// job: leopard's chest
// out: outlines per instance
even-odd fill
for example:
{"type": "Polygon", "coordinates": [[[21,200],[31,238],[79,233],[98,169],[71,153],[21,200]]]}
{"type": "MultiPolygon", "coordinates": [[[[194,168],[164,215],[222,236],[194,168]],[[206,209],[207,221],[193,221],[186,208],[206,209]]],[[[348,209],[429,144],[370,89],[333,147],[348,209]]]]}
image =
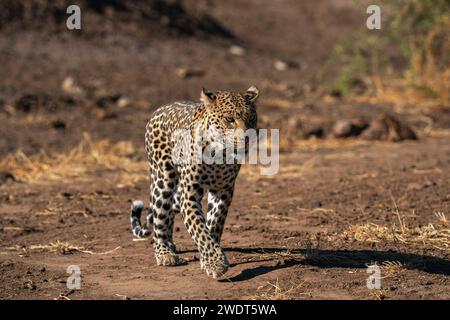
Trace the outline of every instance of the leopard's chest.
{"type": "Polygon", "coordinates": [[[191,183],[197,184],[207,189],[216,188],[222,188],[225,186],[233,184],[239,172],[240,168],[240,164],[200,164],[202,165],[190,166],[183,166],[182,170],[186,171],[184,176],[187,176],[191,183]]]}

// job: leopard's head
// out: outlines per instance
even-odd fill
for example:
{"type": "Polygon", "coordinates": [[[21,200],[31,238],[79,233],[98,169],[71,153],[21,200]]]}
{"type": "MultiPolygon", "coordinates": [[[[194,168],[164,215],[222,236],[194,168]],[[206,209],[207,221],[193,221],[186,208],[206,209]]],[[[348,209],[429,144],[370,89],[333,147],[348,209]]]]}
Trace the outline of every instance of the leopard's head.
{"type": "Polygon", "coordinates": [[[206,108],[208,123],[208,128],[214,130],[223,136],[226,142],[234,144],[238,149],[245,139],[242,134],[246,132],[250,129],[256,129],[257,123],[256,102],[259,95],[259,91],[255,86],[251,86],[246,92],[242,93],[229,92],[225,91],[212,92],[204,88],[201,93],[201,100],[206,108]]]}

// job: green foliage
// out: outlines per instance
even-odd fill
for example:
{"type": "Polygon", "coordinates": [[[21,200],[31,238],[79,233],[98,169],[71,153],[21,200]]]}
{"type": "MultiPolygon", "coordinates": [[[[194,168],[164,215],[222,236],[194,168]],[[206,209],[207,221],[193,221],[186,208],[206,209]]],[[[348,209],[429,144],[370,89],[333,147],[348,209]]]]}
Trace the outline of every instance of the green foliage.
{"type": "MultiPolygon", "coordinates": [[[[447,95],[449,90],[450,58],[450,0],[412,0],[398,1],[378,0],[382,13],[382,30],[369,30],[364,27],[349,37],[335,48],[326,64],[319,74],[319,81],[327,74],[333,74],[332,81],[328,85],[328,89],[338,92],[343,95],[350,93],[353,89],[354,83],[372,77],[382,77],[394,73],[398,73],[409,81],[412,87],[421,89],[435,95],[447,95]]],[[[358,1],[360,9],[365,11],[364,6],[358,1]]]]}

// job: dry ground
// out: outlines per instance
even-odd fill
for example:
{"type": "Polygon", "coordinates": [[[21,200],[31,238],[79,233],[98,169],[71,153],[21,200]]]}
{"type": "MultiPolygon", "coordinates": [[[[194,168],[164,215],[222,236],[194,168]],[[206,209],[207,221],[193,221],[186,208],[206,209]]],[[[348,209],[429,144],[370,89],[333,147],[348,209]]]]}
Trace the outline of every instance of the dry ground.
{"type": "MultiPolygon", "coordinates": [[[[8,182],[1,187],[2,208],[1,293],[3,298],[55,298],[65,293],[66,268],[70,265],[80,265],[82,272],[82,290],[70,294],[70,298],[186,298],[261,298],[278,296],[274,287],[277,283],[282,293],[280,297],[304,299],[338,298],[367,299],[378,297],[391,298],[449,298],[449,246],[450,228],[445,216],[450,206],[450,195],[448,190],[449,160],[450,147],[442,142],[447,138],[424,138],[422,142],[407,142],[400,144],[350,142],[344,145],[309,142],[311,150],[294,150],[281,156],[280,173],[274,177],[259,176],[257,168],[245,167],[238,181],[236,194],[226,227],[223,242],[232,265],[227,277],[219,282],[206,278],[199,269],[198,254],[179,220],[176,226],[176,239],[179,249],[189,261],[187,265],[171,268],[157,267],[148,241],[133,242],[129,230],[127,212],[130,198],[146,198],[145,163],[128,164],[129,158],[110,160],[111,154],[87,160],[79,169],[85,173],[69,178],[57,168],[44,168],[50,176],[54,169],[55,180],[42,178],[40,182],[8,182]],[[382,291],[374,292],[366,288],[366,267],[374,263],[382,266],[382,291]]],[[[37,168],[29,171],[29,179],[41,173],[37,168]]],[[[83,157],[83,151],[76,150],[79,158],[83,157]]]]}

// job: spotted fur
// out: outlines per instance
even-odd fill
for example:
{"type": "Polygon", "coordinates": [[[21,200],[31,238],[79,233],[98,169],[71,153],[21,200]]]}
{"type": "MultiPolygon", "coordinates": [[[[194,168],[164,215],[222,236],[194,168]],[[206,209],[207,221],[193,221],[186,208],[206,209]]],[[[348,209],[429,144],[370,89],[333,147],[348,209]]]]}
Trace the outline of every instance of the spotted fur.
{"type": "MultiPolygon", "coordinates": [[[[149,213],[145,225],[141,227],[140,218],[143,207],[142,201],[134,201],[131,210],[131,226],[134,237],[145,237],[151,234],[149,227],[153,226],[153,244],[157,265],[174,266],[183,262],[176,252],[172,236],[173,232],[174,214],[181,212],[184,225],[199,250],[201,268],[210,276],[218,278],[228,270],[229,263],[220,245],[221,238],[228,210],[232,200],[236,178],[240,168],[240,164],[216,164],[194,163],[179,164],[171,157],[175,142],[172,135],[176,129],[188,129],[192,136],[196,129],[207,130],[213,127],[225,135],[226,130],[239,129],[245,130],[256,127],[257,120],[255,103],[259,94],[258,89],[253,86],[245,93],[219,92],[215,93],[202,89],[200,102],[177,102],[162,107],[155,111],[146,127],[145,144],[150,170],[150,198],[149,213]],[[208,198],[207,213],[205,218],[200,202],[206,193],[208,198]]],[[[237,143],[239,138],[233,137],[233,143],[237,143]]],[[[192,146],[189,152],[194,153],[192,146]]],[[[207,147],[207,143],[201,147],[207,147]]]]}

